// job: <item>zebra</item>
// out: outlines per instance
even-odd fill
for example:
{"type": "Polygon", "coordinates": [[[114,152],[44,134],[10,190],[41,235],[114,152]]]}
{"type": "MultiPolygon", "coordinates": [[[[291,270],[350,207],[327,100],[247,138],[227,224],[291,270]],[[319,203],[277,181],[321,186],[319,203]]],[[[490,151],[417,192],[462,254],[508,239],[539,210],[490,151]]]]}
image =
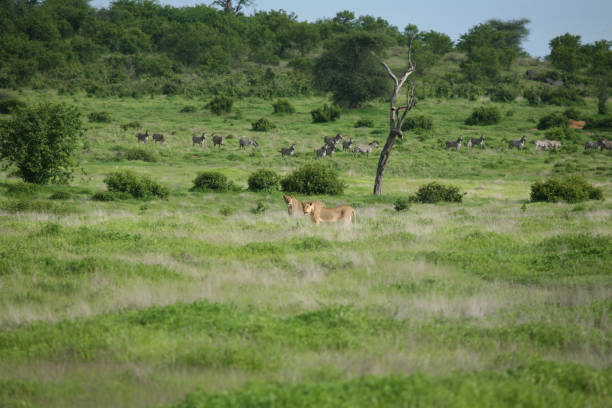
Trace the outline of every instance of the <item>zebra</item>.
{"type": "Polygon", "coordinates": [[[484,142],[485,136],[483,133],[480,138],[469,138],[466,144],[467,147],[470,148],[477,145],[478,146],[482,149],[484,146],[484,142]]]}
{"type": "Polygon", "coordinates": [[[196,144],[199,144],[201,147],[206,138],[206,132],[203,132],[201,136],[192,135],[192,146],[196,144]]]}
{"type": "Polygon", "coordinates": [[[532,143],[535,145],[535,151],[537,151],[539,147],[543,150],[554,149],[560,148],[561,146],[561,142],[557,141],[549,140],[537,140],[532,143]]]}
{"type": "Polygon", "coordinates": [[[142,142],[146,143],[149,137],[149,130],[148,130],[144,133],[137,133],[136,137],[137,137],[138,142],[142,142]]]}
{"type": "Polygon", "coordinates": [[[452,147],[456,148],[457,151],[459,151],[461,147],[462,140],[462,136],[460,135],[456,141],[446,141],[446,150],[447,150],[452,147]]]}
{"type": "Polygon", "coordinates": [[[549,148],[553,149],[557,149],[562,147],[562,146],[561,142],[552,140],[547,140],[549,148]]]}
{"type": "Polygon", "coordinates": [[[600,145],[602,150],[612,150],[612,141],[604,140],[605,139],[600,139],[599,142],[600,145]]]}
{"type": "Polygon", "coordinates": [[[324,143],[330,145],[337,145],[338,142],[343,139],[343,137],[339,132],[335,137],[325,136],[324,139],[324,143]]]}
{"type": "Polygon", "coordinates": [[[352,147],[353,143],[353,141],[351,137],[349,140],[342,141],[343,151],[350,151],[352,147]]]}
{"type": "Polygon", "coordinates": [[[290,147],[286,148],[281,148],[281,150],[279,152],[281,153],[282,157],[287,156],[292,156],[294,155],[295,147],[293,143],[290,147]]]}
{"type": "Polygon", "coordinates": [[[317,158],[323,158],[325,157],[327,153],[327,149],[328,145],[325,145],[320,148],[315,150],[315,151],[317,158]]]}
{"type": "Polygon", "coordinates": [[[255,147],[258,147],[258,143],[254,140],[249,138],[246,138],[242,137],[239,141],[239,147],[244,149],[247,146],[251,145],[255,147]]]}
{"type": "Polygon", "coordinates": [[[600,141],[595,142],[593,141],[587,141],[584,148],[585,150],[590,149],[596,150],[600,150],[602,149],[602,145],[600,142],[600,141]]]}
{"type": "Polygon", "coordinates": [[[337,150],[336,145],[327,144],[326,146],[325,144],[326,151],[326,155],[329,156],[333,156],[334,152],[337,150]]]}
{"type": "Polygon", "coordinates": [[[164,136],[163,134],[155,133],[157,134],[153,134],[152,139],[153,137],[154,142],[158,142],[163,143],[164,141],[164,136]]]}
{"type": "Polygon", "coordinates": [[[354,149],[354,155],[355,157],[359,154],[364,152],[369,159],[369,153],[376,147],[378,147],[378,142],[374,141],[365,146],[356,146],[354,149]]]}
{"type": "Polygon", "coordinates": [[[223,144],[223,136],[213,135],[212,139],[213,141],[213,148],[218,145],[220,148],[223,144]]]}
{"type": "Polygon", "coordinates": [[[518,140],[510,140],[509,143],[509,148],[513,148],[514,147],[521,151],[523,150],[526,139],[526,136],[524,135],[518,140]]]}

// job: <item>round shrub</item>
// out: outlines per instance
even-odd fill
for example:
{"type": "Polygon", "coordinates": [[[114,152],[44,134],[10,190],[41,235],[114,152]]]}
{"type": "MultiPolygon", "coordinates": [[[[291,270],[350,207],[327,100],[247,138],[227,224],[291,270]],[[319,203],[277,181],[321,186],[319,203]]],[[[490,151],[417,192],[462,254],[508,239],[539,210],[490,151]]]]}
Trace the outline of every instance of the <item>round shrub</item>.
{"type": "Polygon", "coordinates": [[[290,103],[287,99],[280,99],[273,103],[274,113],[275,114],[286,114],[284,113],[290,114],[295,113],[295,109],[290,103]]]}
{"type": "Polygon", "coordinates": [[[487,125],[496,124],[501,121],[501,112],[497,107],[493,106],[483,106],[478,108],[477,108],[472,112],[471,116],[466,119],[465,122],[468,125],[487,125]]]}
{"type": "Polygon", "coordinates": [[[537,182],[531,185],[530,201],[535,202],[541,201],[548,202],[555,202],[563,200],[569,203],[574,203],[589,200],[599,200],[603,199],[603,194],[602,189],[593,186],[580,177],[576,176],[571,176],[560,179],[550,178],[544,182],[537,182]]]}
{"type": "Polygon", "coordinates": [[[169,193],[168,189],[165,187],[145,176],[138,175],[128,170],[110,173],[104,180],[105,183],[109,192],[123,193],[127,193],[135,198],[142,199],[149,199],[153,197],[164,199],[168,197],[169,193]]]}
{"type": "Polygon", "coordinates": [[[101,112],[91,112],[88,116],[88,118],[90,122],[103,123],[110,123],[111,121],[111,116],[109,112],[103,111],[99,111],[101,112]]]}
{"type": "Polygon", "coordinates": [[[280,178],[278,174],[271,170],[263,169],[258,170],[258,171],[251,173],[248,179],[248,189],[251,191],[273,191],[278,189],[280,178]]]}
{"type": "Polygon", "coordinates": [[[362,127],[373,128],[374,126],[374,121],[370,119],[361,119],[357,121],[354,126],[356,128],[362,127]]]}
{"type": "Polygon", "coordinates": [[[341,110],[339,106],[333,104],[329,105],[325,104],[322,108],[318,108],[311,111],[311,115],[314,123],[323,123],[327,122],[334,121],[340,117],[341,110]]]}
{"type": "Polygon", "coordinates": [[[555,127],[563,128],[567,128],[569,124],[568,123],[568,118],[562,113],[558,112],[554,112],[544,116],[538,121],[537,129],[543,130],[555,127]]]}
{"type": "Polygon", "coordinates": [[[404,198],[398,198],[394,203],[394,209],[399,212],[409,210],[411,202],[410,199],[404,198]]]}
{"type": "Polygon", "coordinates": [[[490,88],[488,94],[492,102],[511,102],[515,100],[519,96],[520,92],[519,88],[509,85],[502,85],[490,88]]]}
{"type": "Polygon", "coordinates": [[[236,190],[236,188],[232,182],[228,180],[226,176],[219,172],[213,171],[206,171],[201,173],[195,178],[193,182],[193,186],[189,191],[213,191],[222,192],[232,190],[236,190]]]}
{"type": "Polygon", "coordinates": [[[458,187],[451,185],[443,185],[436,182],[434,182],[421,186],[416,193],[416,194],[410,197],[410,201],[422,203],[454,202],[462,202],[462,199],[465,194],[461,194],[458,187]]]}
{"type": "Polygon", "coordinates": [[[419,115],[417,116],[413,116],[407,117],[402,126],[402,130],[404,131],[416,129],[423,130],[433,130],[433,123],[431,119],[423,115],[419,115]]]}
{"type": "Polygon", "coordinates": [[[286,192],[293,192],[305,194],[322,194],[337,195],[343,193],[345,185],[342,181],[338,179],[338,172],[332,168],[321,163],[307,164],[294,171],[281,180],[281,189],[286,192]]]}
{"type": "Polygon", "coordinates": [[[229,96],[220,95],[213,98],[206,106],[213,113],[219,115],[223,113],[227,113],[231,112],[233,101],[229,96]]]}
{"type": "Polygon", "coordinates": [[[257,131],[262,131],[264,132],[275,128],[277,126],[269,120],[265,118],[261,118],[256,121],[252,122],[252,130],[257,131]]]}
{"type": "Polygon", "coordinates": [[[158,162],[158,155],[154,152],[146,150],[142,148],[138,148],[134,147],[136,148],[131,148],[126,151],[126,160],[139,160],[147,162],[158,162]]]}

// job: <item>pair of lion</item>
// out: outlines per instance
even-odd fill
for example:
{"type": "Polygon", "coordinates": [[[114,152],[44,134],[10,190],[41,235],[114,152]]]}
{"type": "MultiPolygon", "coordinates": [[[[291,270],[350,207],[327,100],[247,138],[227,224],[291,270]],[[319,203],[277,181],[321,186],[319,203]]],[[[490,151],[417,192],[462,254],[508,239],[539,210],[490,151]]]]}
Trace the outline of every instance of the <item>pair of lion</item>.
{"type": "Polygon", "coordinates": [[[349,224],[353,221],[356,222],[356,214],[354,209],[349,206],[342,206],[334,208],[326,208],[324,204],[317,201],[305,202],[301,202],[289,195],[284,195],[283,197],[287,206],[289,215],[296,216],[309,215],[311,220],[315,224],[319,224],[322,222],[331,223],[341,219],[345,225],[349,224]]]}

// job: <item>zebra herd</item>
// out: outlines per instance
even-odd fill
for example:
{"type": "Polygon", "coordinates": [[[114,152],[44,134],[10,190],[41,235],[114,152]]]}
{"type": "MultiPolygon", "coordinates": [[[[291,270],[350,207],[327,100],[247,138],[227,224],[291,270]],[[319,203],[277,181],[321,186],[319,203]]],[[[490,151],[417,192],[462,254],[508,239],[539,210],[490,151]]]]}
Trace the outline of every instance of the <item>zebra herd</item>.
{"type": "MultiPolygon", "coordinates": [[[[315,150],[316,157],[321,159],[327,156],[333,156],[334,152],[338,149],[339,142],[344,138],[342,134],[338,133],[335,137],[327,136],[324,137],[324,145],[315,150]]],[[[361,154],[365,154],[368,158],[370,152],[376,147],[378,147],[378,143],[374,140],[367,145],[358,145],[354,146],[354,142],[352,138],[347,139],[349,140],[342,140],[342,147],[343,151],[353,151],[355,157],[361,154]]]]}
{"type": "MultiPolygon", "coordinates": [[[[561,148],[562,146],[561,142],[554,140],[535,140],[531,143],[534,145],[535,151],[539,150],[555,150],[561,148]]],[[[612,150],[612,141],[611,141],[601,139],[597,141],[588,141],[585,145],[585,150],[589,149],[600,150],[612,150]]],[[[508,144],[510,149],[515,148],[522,151],[524,148],[526,140],[526,136],[524,134],[519,140],[509,140],[508,144]]],[[[482,149],[484,146],[485,135],[481,135],[481,137],[468,139],[466,145],[469,148],[473,146],[478,146],[482,149]]],[[[451,148],[459,151],[462,145],[463,137],[459,136],[457,140],[453,141],[446,141],[445,144],[446,150],[451,149],[451,148]]]]}
{"type": "MultiPolygon", "coordinates": [[[[207,138],[207,133],[205,130],[200,136],[196,135],[192,135],[192,146],[198,145],[202,147],[207,138]]],[[[239,139],[239,147],[244,149],[247,146],[251,146],[258,147],[258,143],[255,140],[248,138],[243,137],[239,139]]],[[[213,144],[213,148],[217,146],[221,147],[224,143],[224,137],[222,136],[213,134],[211,138],[213,144]]],[[[136,137],[139,142],[147,143],[150,134],[148,129],[145,133],[137,133],[136,137]]],[[[155,142],[163,143],[165,140],[163,134],[153,134],[152,137],[155,142]]]]}

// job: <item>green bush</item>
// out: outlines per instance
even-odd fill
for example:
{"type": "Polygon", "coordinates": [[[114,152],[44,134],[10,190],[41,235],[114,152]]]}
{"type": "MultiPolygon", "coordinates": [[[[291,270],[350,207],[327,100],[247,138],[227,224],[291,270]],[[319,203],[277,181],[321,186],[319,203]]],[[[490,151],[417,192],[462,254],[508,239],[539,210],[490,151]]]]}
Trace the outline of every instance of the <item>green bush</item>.
{"type": "Polygon", "coordinates": [[[219,115],[223,113],[227,113],[231,112],[233,101],[230,97],[224,95],[220,95],[213,98],[206,106],[213,113],[219,115]]]}
{"type": "Polygon", "coordinates": [[[563,112],[563,115],[568,119],[575,120],[573,121],[578,121],[585,120],[585,116],[583,113],[572,107],[570,107],[563,112]]]}
{"type": "Polygon", "coordinates": [[[155,152],[143,149],[143,148],[134,147],[127,150],[125,154],[127,160],[139,160],[147,162],[157,162],[159,158],[155,152]]]}
{"type": "Polygon", "coordinates": [[[452,89],[452,95],[457,98],[464,98],[474,102],[478,97],[484,93],[481,88],[473,84],[469,83],[462,83],[455,85],[452,89]]]}
{"type": "Polygon", "coordinates": [[[394,209],[399,212],[408,210],[410,209],[411,201],[409,198],[399,198],[395,200],[394,205],[394,209]]]}
{"type": "Polygon", "coordinates": [[[93,194],[91,198],[92,200],[96,201],[107,202],[114,201],[117,199],[114,193],[109,191],[104,191],[102,192],[98,192],[93,194]]]}
{"type": "Polygon", "coordinates": [[[542,130],[548,129],[553,127],[566,128],[569,126],[568,119],[563,113],[558,112],[554,112],[540,118],[539,123],[538,121],[537,129],[542,130]]]}
{"type": "Polygon", "coordinates": [[[254,214],[262,214],[266,212],[268,210],[269,206],[262,201],[260,199],[257,203],[257,206],[252,209],[251,212],[254,214]]]}
{"type": "Polygon", "coordinates": [[[152,180],[149,177],[138,175],[128,170],[112,172],[103,180],[107,186],[108,191],[120,193],[121,192],[130,194],[132,197],[140,199],[149,199],[153,197],[157,197],[161,199],[167,199],[169,192],[167,188],[152,180]]]}
{"type": "Polygon", "coordinates": [[[310,112],[312,117],[313,123],[322,123],[334,121],[340,117],[341,111],[340,107],[334,104],[330,105],[325,104],[322,108],[318,108],[310,112]]]}
{"type": "Polygon", "coordinates": [[[128,123],[122,124],[120,126],[123,131],[126,131],[130,129],[137,129],[141,128],[141,123],[138,121],[133,121],[128,123]]]}
{"type": "Polygon", "coordinates": [[[345,185],[342,181],[338,179],[338,172],[332,168],[321,163],[314,163],[312,164],[307,164],[294,171],[281,180],[281,189],[286,192],[293,192],[305,194],[324,194],[337,195],[343,193],[345,185]]]}
{"type": "Polygon", "coordinates": [[[269,120],[265,118],[261,118],[251,123],[252,127],[252,130],[257,131],[262,131],[264,132],[275,128],[276,126],[274,123],[269,120]]]}
{"type": "Polygon", "coordinates": [[[515,100],[520,94],[520,90],[518,87],[509,85],[500,85],[489,89],[488,94],[491,100],[495,102],[511,102],[515,100]]]}
{"type": "Polygon", "coordinates": [[[542,103],[541,96],[541,91],[539,88],[531,87],[533,88],[528,88],[523,91],[523,97],[527,100],[529,105],[534,106],[536,106],[542,103]]]}
{"type": "Polygon", "coordinates": [[[436,182],[433,182],[422,186],[417,190],[416,194],[410,197],[409,200],[413,202],[426,203],[451,202],[462,202],[462,199],[465,194],[461,194],[458,187],[451,185],[442,185],[436,182]]]}
{"type": "Polygon", "coordinates": [[[19,108],[22,108],[26,106],[26,104],[20,100],[16,98],[8,98],[1,101],[0,102],[0,113],[5,114],[9,114],[13,112],[19,108]]]}
{"type": "Polygon", "coordinates": [[[67,192],[63,191],[59,191],[54,193],[49,197],[49,199],[56,200],[66,200],[71,198],[71,194],[67,192]]]}
{"type": "Polygon", "coordinates": [[[537,182],[531,185],[530,201],[535,202],[541,201],[548,202],[552,202],[565,201],[569,203],[575,203],[589,200],[599,200],[603,199],[603,192],[601,188],[594,187],[579,176],[571,176],[560,179],[550,178],[544,182],[537,182]]]}
{"type": "Polygon", "coordinates": [[[493,106],[483,106],[475,109],[472,113],[464,122],[468,125],[490,125],[499,123],[501,120],[501,112],[497,107],[493,106]]]}
{"type": "Polygon", "coordinates": [[[370,119],[360,119],[355,123],[354,127],[357,128],[362,127],[373,128],[374,126],[374,121],[370,119]]]}
{"type": "Polygon", "coordinates": [[[548,87],[541,89],[540,97],[543,103],[560,106],[577,105],[584,105],[584,100],[579,93],[577,89],[563,86],[555,89],[552,89],[548,87]]]}
{"type": "Polygon", "coordinates": [[[251,191],[273,191],[278,189],[280,178],[278,174],[271,170],[265,169],[260,169],[255,172],[251,173],[248,179],[248,189],[251,191]]]}
{"type": "Polygon", "coordinates": [[[287,113],[290,114],[295,113],[295,109],[290,103],[287,99],[280,99],[273,103],[274,113],[275,114],[283,114],[287,113]]]}
{"type": "Polygon", "coordinates": [[[601,116],[590,118],[585,118],[586,124],[584,129],[612,129],[612,115],[604,115],[606,116],[601,116]]]}
{"type": "Polygon", "coordinates": [[[425,130],[429,131],[433,130],[433,122],[430,118],[423,115],[416,116],[411,116],[407,117],[402,125],[402,131],[413,130],[425,130]]]}
{"type": "Polygon", "coordinates": [[[109,112],[104,111],[100,111],[98,112],[91,112],[88,116],[88,118],[90,122],[103,123],[110,123],[111,121],[111,116],[109,112]]]}
{"type": "Polygon", "coordinates": [[[206,171],[201,173],[195,178],[193,182],[193,186],[189,191],[210,191],[223,192],[233,190],[238,190],[238,188],[234,185],[232,181],[228,181],[227,177],[220,172],[212,171],[206,171]]]}
{"type": "Polygon", "coordinates": [[[179,113],[192,113],[196,111],[196,107],[192,105],[187,105],[180,109],[179,113]]]}
{"type": "Polygon", "coordinates": [[[553,127],[548,129],[545,133],[545,138],[548,140],[556,140],[558,141],[563,140],[575,143],[578,142],[579,136],[578,132],[576,130],[569,127],[553,127]]]}
{"type": "Polygon", "coordinates": [[[33,183],[25,182],[17,182],[19,183],[9,185],[7,189],[7,194],[15,196],[28,196],[33,194],[37,190],[37,185],[33,183]]]}

